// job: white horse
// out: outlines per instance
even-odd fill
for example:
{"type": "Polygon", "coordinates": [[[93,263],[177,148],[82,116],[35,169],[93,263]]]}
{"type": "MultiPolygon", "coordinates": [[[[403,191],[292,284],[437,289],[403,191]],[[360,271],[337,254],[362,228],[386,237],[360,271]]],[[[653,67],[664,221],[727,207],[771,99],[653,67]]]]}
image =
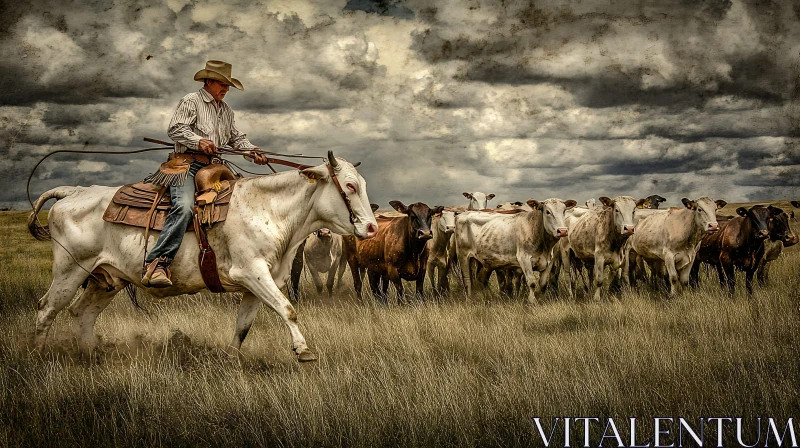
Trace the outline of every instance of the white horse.
{"type": "MultiPolygon", "coordinates": [[[[291,264],[297,247],[313,231],[323,227],[340,234],[353,234],[362,238],[373,238],[378,228],[367,194],[366,183],[352,164],[329,153],[329,161],[333,167],[342,189],[350,200],[355,217],[353,222],[338,189],[332,181],[326,164],[301,170],[240,179],[232,195],[226,220],[213,226],[208,232],[208,239],[216,254],[219,276],[226,291],[241,291],[243,296],[239,307],[234,338],[230,345],[235,351],[239,350],[261,305],[266,304],[278,313],[290,330],[294,350],[300,361],[313,361],[316,357],[298,328],[296,311],[281,291],[289,276],[291,264]]],[[[95,272],[103,281],[91,281],[69,310],[78,320],[78,334],[82,347],[91,348],[95,345],[94,326],[97,318],[117,293],[130,283],[145,289],[141,283],[144,237],[143,229],[104,221],[102,216],[118,187],[65,187],[53,188],[39,197],[29,218],[29,230],[38,239],[56,239],[53,243],[53,280],[47,293],[38,301],[35,334],[36,346],[43,346],[52,323],[59,312],[71,302],[79,288],[89,276],[88,271],[95,272]],[[44,203],[51,198],[57,199],[49,214],[49,232],[38,223],[36,216],[44,203]]],[[[173,287],[160,289],[146,288],[153,296],[164,297],[197,292],[206,288],[198,264],[199,247],[194,234],[186,234],[171,267],[173,287]]],[[[151,232],[150,248],[158,237],[158,232],[151,232]]]]}

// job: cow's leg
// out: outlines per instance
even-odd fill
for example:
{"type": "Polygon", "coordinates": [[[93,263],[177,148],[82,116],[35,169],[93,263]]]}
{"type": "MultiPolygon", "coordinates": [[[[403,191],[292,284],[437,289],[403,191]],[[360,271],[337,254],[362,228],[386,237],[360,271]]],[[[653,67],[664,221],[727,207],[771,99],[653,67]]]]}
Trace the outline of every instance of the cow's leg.
{"type": "Polygon", "coordinates": [[[464,256],[459,256],[458,261],[459,266],[461,274],[462,281],[463,281],[467,298],[471,297],[472,291],[471,266],[471,258],[464,256]]]}
{"type": "Polygon", "coordinates": [[[342,284],[342,280],[347,264],[342,258],[340,258],[337,266],[338,266],[336,277],[336,281],[335,288],[337,289],[341,289],[342,284]]]}
{"type": "Polygon", "coordinates": [[[314,284],[316,290],[318,294],[321,293],[323,289],[323,285],[319,272],[312,268],[308,270],[314,284]]]}
{"type": "Polygon", "coordinates": [[[115,296],[118,290],[107,291],[105,287],[93,281],[89,281],[87,287],[79,297],[69,308],[70,313],[78,320],[78,336],[81,347],[87,350],[94,348],[96,341],[94,334],[94,327],[96,320],[99,315],[110,303],[115,296]]]}
{"type": "Polygon", "coordinates": [[[538,290],[537,294],[542,295],[546,292],[547,289],[550,284],[550,277],[554,267],[554,263],[552,258],[547,264],[544,270],[540,274],[538,281],[538,290]]]}
{"type": "Polygon", "coordinates": [[[231,277],[238,283],[244,286],[264,303],[270,306],[283,320],[289,329],[292,339],[293,349],[298,356],[300,362],[316,360],[316,355],[309,349],[297,323],[297,315],[295,309],[276,285],[266,264],[262,261],[261,263],[251,263],[247,272],[242,272],[238,270],[232,270],[231,277]]]}
{"type": "Polygon", "coordinates": [[[720,264],[722,269],[724,273],[725,284],[729,293],[729,294],[733,295],[735,292],[735,270],[733,262],[724,252],[720,257],[720,264]]]}
{"type": "Polygon", "coordinates": [[[421,301],[424,297],[424,287],[425,271],[423,270],[420,274],[416,280],[416,298],[421,301]]]}
{"type": "Polygon", "coordinates": [[[702,263],[698,258],[696,258],[691,266],[689,278],[689,285],[695,289],[699,287],[699,273],[700,267],[702,263]]]}
{"type": "Polygon", "coordinates": [[[292,263],[291,270],[291,284],[290,291],[291,293],[290,298],[295,301],[299,300],[299,284],[303,269],[304,263],[304,258],[303,260],[304,253],[305,239],[298,248],[292,263]]]}
{"type": "Polygon", "coordinates": [[[431,284],[431,287],[434,292],[438,292],[437,284],[436,280],[436,274],[437,266],[435,262],[429,261],[427,264],[425,271],[426,271],[426,277],[428,277],[431,284]]]}
{"type": "Polygon", "coordinates": [[[601,256],[597,256],[594,261],[593,277],[594,283],[593,281],[594,288],[593,299],[596,301],[600,301],[602,296],[602,290],[605,279],[605,259],[601,256]]]}
{"type": "Polygon", "coordinates": [[[681,284],[684,288],[689,286],[691,272],[692,266],[693,268],[693,263],[689,263],[678,271],[679,276],[679,280],[681,284]]]}
{"type": "Polygon", "coordinates": [[[336,273],[338,269],[338,264],[335,260],[331,266],[327,274],[326,282],[326,286],[329,296],[332,296],[334,286],[336,278],[336,273]]]}
{"type": "Polygon", "coordinates": [[[437,285],[438,291],[440,295],[446,295],[449,291],[449,286],[448,269],[447,262],[442,265],[438,266],[437,271],[438,277],[437,281],[437,285]]]}
{"type": "Polygon", "coordinates": [[[249,291],[244,291],[242,297],[237,313],[236,330],[234,337],[229,347],[237,352],[241,349],[241,346],[249,331],[260,307],[262,302],[257,296],[249,291]]]}
{"type": "Polygon", "coordinates": [[[375,299],[385,303],[386,302],[385,298],[381,292],[381,276],[378,272],[368,271],[366,273],[368,280],[370,289],[374,298],[375,299]]]}
{"type": "Polygon", "coordinates": [[[528,303],[533,304],[537,303],[536,293],[537,285],[531,261],[531,257],[527,256],[517,256],[517,260],[523,272],[528,288],[528,303]]]}
{"type": "MultiPolygon", "coordinates": [[[[405,294],[404,289],[400,275],[396,267],[390,264],[387,270],[388,278],[396,288],[398,302],[405,300],[405,294]]],[[[383,287],[388,288],[388,284],[383,287]]]]}
{"type": "MultiPolygon", "coordinates": [[[[59,312],[70,303],[78,289],[88,276],[86,272],[74,264],[70,258],[59,249],[54,256],[54,277],[48,290],[42,298],[37,302],[37,316],[35,326],[34,342],[37,348],[42,348],[52,323],[59,312]]],[[[82,260],[80,265],[87,265],[82,260]]]]}
{"type": "Polygon", "coordinates": [[[672,298],[677,294],[678,274],[675,265],[675,254],[670,252],[666,254],[664,261],[669,281],[669,293],[672,298]]]}
{"type": "Polygon", "coordinates": [[[752,298],[753,292],[753,280],[755,273],[755,269],[750,268],[745,271],[745,284],[748,296],[752,298]]]}
{"type": "Polygon", "coordinates": [[[766,286],[768,281],[769,271],[769,266],[770,262],[766,262],[764,261],[759,267],[757,271],[757,279],[760,286],[766,286]]]}

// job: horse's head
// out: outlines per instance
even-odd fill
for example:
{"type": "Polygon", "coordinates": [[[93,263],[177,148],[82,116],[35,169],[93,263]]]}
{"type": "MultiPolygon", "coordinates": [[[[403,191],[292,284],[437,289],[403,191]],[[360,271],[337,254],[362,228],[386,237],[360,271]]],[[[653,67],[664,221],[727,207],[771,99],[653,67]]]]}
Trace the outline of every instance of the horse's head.
{"type": "Polygon", "coordinates": [[[356,168],[360,163],[352,164],[341,158],[337,158],[329,150],[327,163],[319,166],[304,169],[300,172],[312,182],[320,182],[316,210],[319,218],[325,226],[336,233],[345,234],[353,234],[361,238],[370,238],[374,236],[378,228],[367,193],[367,185],[363,177],[357,172],[356,168]],[[342,191],[349,202],[353,214],[352,219],[345,200],[342,196],[342,191]],[[338,187],[331,174],[331,169],[338,182],[338,187]]]}

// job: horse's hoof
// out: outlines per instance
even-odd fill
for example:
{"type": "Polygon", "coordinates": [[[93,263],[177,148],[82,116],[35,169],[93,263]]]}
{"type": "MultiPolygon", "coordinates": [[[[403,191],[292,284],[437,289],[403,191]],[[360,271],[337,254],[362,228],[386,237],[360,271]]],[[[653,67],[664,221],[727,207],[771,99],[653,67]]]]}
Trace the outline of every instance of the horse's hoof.
{"type": "Polygon", "coordinates": [[[308,362],[317,361],[318,359],[317,355],[310,350],[311,349],[307,349],[297,355],[299,363],[300,362],[308,362]]]}

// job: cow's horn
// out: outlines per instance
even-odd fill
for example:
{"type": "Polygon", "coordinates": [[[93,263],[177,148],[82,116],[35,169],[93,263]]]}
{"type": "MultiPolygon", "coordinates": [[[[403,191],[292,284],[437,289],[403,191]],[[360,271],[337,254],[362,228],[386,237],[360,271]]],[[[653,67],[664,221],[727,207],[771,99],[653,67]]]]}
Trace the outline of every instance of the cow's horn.
{"type": "Polygon", "coordinates": [[[357,163],[356,161],[353,165],[353,167],[358,167],[361,163],[359,160],[357,163]]]}
{"type": "Polygon", "coordinates": [[[338,168],[338,163],[333,154],[333,152],[334,151],[330,150],[328,152],[328,160],[332,167],[334,168],[338,168]]]}

